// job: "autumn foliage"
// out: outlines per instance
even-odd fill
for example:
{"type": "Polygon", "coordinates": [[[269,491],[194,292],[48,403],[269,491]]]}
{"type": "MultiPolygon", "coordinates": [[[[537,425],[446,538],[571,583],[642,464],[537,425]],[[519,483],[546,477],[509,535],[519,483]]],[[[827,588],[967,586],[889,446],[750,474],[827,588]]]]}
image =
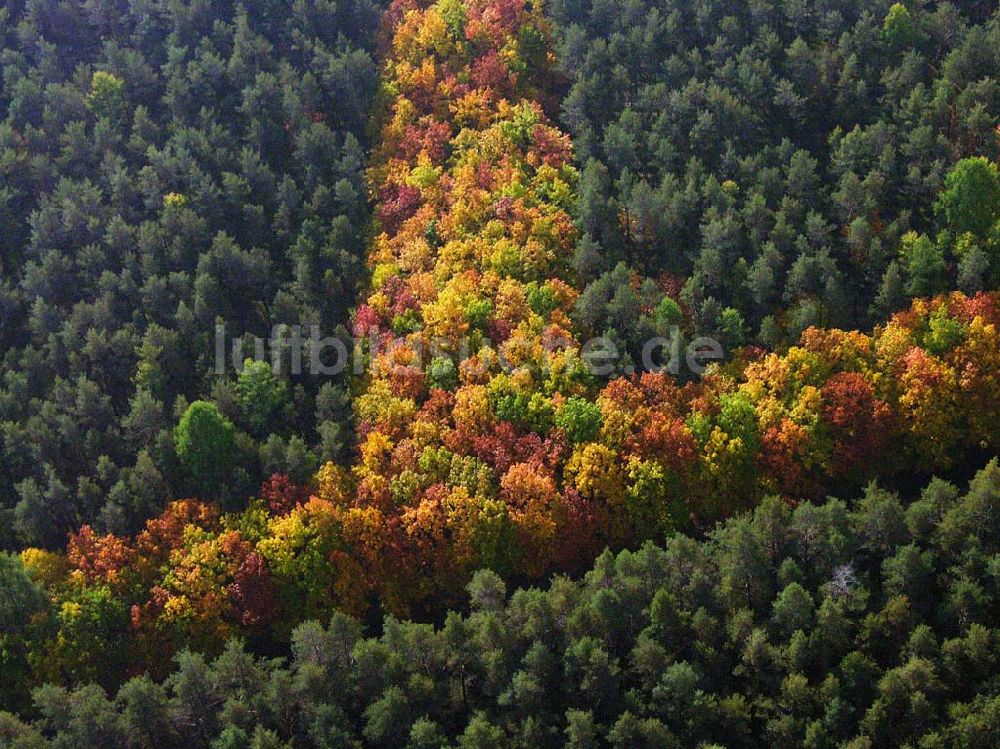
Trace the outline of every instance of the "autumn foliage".
{"type": "Polygon", "coordinates": [[[995,372],[1000,368],[1000,295],[953,295],[916,303],[873,334],[809,329],[797,347],[719,369],[696,385],[677,386],[669,376],[652,374],[609,382],[592,400],[553,397],[556,415],[568,409],[587,425],[556,427],[556,418],[545,432],[497,416],[485,388],[477,422],[457,405],[477,393],[434,391],[410,425],[391,434],[371,428],[353,473],[328,463],[317,475],[309,497],[279,476],[261,490],[271,498],[224,517],[202,502],[178,501],[133,539],[98,535],[86,526],[72,536],[65,557],[29,549],[23,561],[59,604],[46,664],[76,673],[98,672],[86,640],[71,636],[79,619],[100,620],[103,630],[124,638],[131,648],[121,665],[163,673],[174,650],[191,643],[212,651],[236,632],[285,640],[296,622],[342,610],[363,616],[377,602],[395,613],[428,614],[433,603],[453,600],[475,567],[486,566],[514,577],[539,579],[556,570],[574,570],[580,559],[607,546],[624,547],[680,529],[698,530],[773,493],[795,502],[869,480],[945,469],[963,454],[1000,445],[1000,425],[986,416],[1000,394],[995,372]],[[423,449],[415,448],[413,434],[425,434],[423,449]]]}
{"type": "MultiPolygon", "coordinates": [[[[604,547],[622,548],[681,529],[698,531],[770,494],[796,501],[877,478],[947,467],[965,451],[1000,447],[1000,423],[990,416],[1000,398],[1000,296],[954,294],[917,302],[871,334],[810,328],[788,352],[740,356],[694,383],[681,385],[669,375],[648,373],[601,383],[588,370],[569,313],[579,293],[568,280],[577,179],[569,139],[553,126],[539,101],[552,61],[547,25],[537,5],[518,0],[444,0],[427,6],[404,0],[388,9],[379,136],[368,178],[379,209],[370,254],[371,288],[353,316],[354,333],[372,339],[369,373],[354,404],[359,429],[357,458],[350,470],[327,463],[308,489],[275,475],[245,511],[221,517],[207,504],[178,501],[133,539],[97,535],[86,526],[72,537],[62,573],[48,561],[49,592],[61,605],[50,641],[67,669],[79,669],[94,655],[75,651],[64,634],[74,616],[101,616],[128,641],[130,666],[163,673],[172,652],[188,643],[212,651],[237,631],[285,640],[296,622],[342,610],[362,616],[380,605],[393,613],[420,616],[455,600],[475,569],[487,567],[513,578],[530,579],[586,568],[604,547]],[[98,607],[93,591],[104,591],[121,605],[98,607]]],[[[28,551],[24,562],[32,570],[41,558],[28,551]]]]}

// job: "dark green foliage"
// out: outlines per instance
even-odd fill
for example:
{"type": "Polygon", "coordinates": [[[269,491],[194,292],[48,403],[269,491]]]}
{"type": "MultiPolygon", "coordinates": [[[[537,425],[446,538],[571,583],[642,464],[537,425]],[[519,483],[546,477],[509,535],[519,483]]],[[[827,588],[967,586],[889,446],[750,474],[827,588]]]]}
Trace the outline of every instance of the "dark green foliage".
{"type": "Polygon", "coordinates": [[[187,488],[170,433],[187,402],[210,398],[243,432],[239,468],[222,492],[245,498],[267,475],[254,443],[298,434],[308,455],[295,458],[302,466],[340,456],[350,433],[343,406],[318,397],[323,380],[290,372],[288,345],[272,381],[256,367],[236,386],[231,343],[244,343],[235,364],[254,353],[253,337],[268,339],[277,326],[316,325],[332,336],[346,320],[361,273],[367,201],[363,183],[365,127],[378,78],[370,51],[378,15],[370,1],[73,2],[37,0],[5,4],[0,13],[0,532],[0,547],[62,544],[68,531],[87,521],[104,530],[131,531],[187,488]],[[227,372],[216,376],[215,324],[225,323],[227,372]]]}
{"type": "MultiPolygon", "coordinates": [[[[8,705],[26,705],[29,697],[21,687],[24,680],[19,676],[28,669],[27,659],[28,651],[26,635],[31,624],[32,617],[45,609],[47,602],[43,590],[29,576],[18,557],[0,551],[0,683],[4,684],[4,702],[8,705]]],[[[4,733],[0,728],[0,742],[4,733]]]]}
{"type": "Polygon", "coordinates": [[[379,638],[364,638],[360,624],[339,613],[327,627],[311,621],[295,629],[289,661],[257,658],[235,641],[214,662],[187,652],[177,658],[177,670],[161,687],[143,676],[127,683],[112,701],[96,686],[37,689],[34,725],[0,714],[0,746],[17,736],[24,746],[292,747],[521,748],[805,747],[996,746],[1000,708],[1000,618],[1000,468],[995,460],[974,478],[965,494],[936,479],[909,505],[873,484],[853,507],[837,500],[791,507],[778,499],[765,500],[752,514],[727,521],[701,542],[682,535],[631,552],[604,553],[581,582],[555,578],[548,590],[519,590],[508,597],[503,581],[493,572],[479,572],[469,586],[469,614],[450,613],[442,627],[387,618],[379,638]]]}
{"type": "MultiPolygon", "coordinates": [[[[581,281],[595,286],[581,297],[582,314],[599,316],[609,299],[607,276],[620,261],[684,301],[691,324],[699,335],[717,335],[730,346],[754,339],[767,344],[792,340],[809,324],[868,328],[913,297],[960,285],[971,290],[991,285],[998,267],[979,247],[968,257],[952,244],[966,230],[987,244],[1000,206],[995,197],[1000,107],[995,74],[1000,65],[1000,18],[993,3],[750,2],[666,0],[555,0],[546,6],[559,40],[558,60],[570,83],[560,111],[581,165],[578,244],[575,266],[581,281]],[[950,230],[932,252],[916,252],[911,267],[895,267],[901,238],[911,230],[932,236],[950,230]]],[[[627,313],[618,320],[582,320],[606,326],[627,342],[638,317],[627,313]]]]}
{"type": "Polygon", "coordinates": [[[265,361],[246,360],[242,371],[237,379],[236,385],[243,417],[246,421],[253,435],[265,433],[271,424],[280,420],[281,410],[287,406],[289,398],[286,384],[275,376],[269,363],[265,361]]]}

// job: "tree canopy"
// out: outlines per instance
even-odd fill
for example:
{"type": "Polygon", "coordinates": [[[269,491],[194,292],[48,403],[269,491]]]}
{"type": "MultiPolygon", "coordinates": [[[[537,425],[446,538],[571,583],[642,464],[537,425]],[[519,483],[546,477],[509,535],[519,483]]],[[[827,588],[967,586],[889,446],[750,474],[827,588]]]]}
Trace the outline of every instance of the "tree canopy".
{"type": "Polygon", "coordinates": [[[618,748],[803,746],[807,747],[994,746],[997,733],[1000,592],[996,562],[1000,549],[1000,470],[994,458],[964,489],[936,478],[912,496],[902,498],[872,483],[851,503],[835,499],[792,506],[776,497],[765,500],[751,513],[728,520],[699,541],[683,534],[616,554],[605,551],[579,581],[557,576],[547,587],[510,590],[494,572],[479,571],[467,587],[464,613],[451,612],[437,626],[387,617],[376,636],[368,636],[362,623],[342,613],[295,627],[287,659],[255,656],[242,641],[232,640],[213,658],[184,650],[162,684],[139,675],[110,693],[94,685],[37,688],[31,721],[0,713],[0,743],[11,746],[304,747],[471,748],[618,748]]]}
{"type": "Polygon", "coordinates": [[[366,126],[377,83],[372,47],[378,14],[367,0],[340,2],[33,2],[5,3],[0,16],[0,394],[0,546],[63,545],[67,532],[85,522],[120,532],[138,529],[172,497],[195,488],[209,499],[250,497],[266,477],[341,456],[351,439],[343,385],[281,371],[270,402],[252,391],[253,369],[237,383],[237,368],[255,351],[253,337],[269,339],[277,326],[317,325],[329,336],[343,327],[361,277],[367,198],[364,183],[366,126]],[[238,429],[234,473],[191,488],[170,434],[191,401],[211,400],[238,429]],[[225,325],[225,374],[217,376],[216,323],[225,325]]]}
{"type": "MultiPolygon", "coordinates": [[[[996,130],[1000,109],[994,74],[1000,61],[1000,19],[993,4],[974,2],[917,3],[859,2],[734,3],[723,0],[554,0],[546,5],[559,42],[557,58],[568,83],[558,119],[571,135],[581,170],[575,266],[582,282],[601,286],[619,262],[676,290],[699,331],[722,331],[731,325],[733,308],[742,315],[751,338],[766,344],[796,337],[810,323],[864,329],[914,297],[949,288],[993,288],[998,270],[996,234],[970,258],[957,237],[969,230],[982,242],[994,229],[999,204],[995,188],[1000,142],[996,130]],[[899,260],[899,248],[909,231],[928,236],[934,247],[934,274],[928,279],[925,259],[911,267],[899,260]]],[[[635,324],[635,315],[613,326],[624,339],[635,324]]]]}
{"type": "Polygon", "coordinates": [[[252,0],[229,2],[27,0],[0,8],[0,673],[0,745],[14,747],[683,747],[994,747],[1000,728],[996,672],[1000,418],[1000,87],[1000,13],[988,3],[666,0],[391,0],[252,0]]]}

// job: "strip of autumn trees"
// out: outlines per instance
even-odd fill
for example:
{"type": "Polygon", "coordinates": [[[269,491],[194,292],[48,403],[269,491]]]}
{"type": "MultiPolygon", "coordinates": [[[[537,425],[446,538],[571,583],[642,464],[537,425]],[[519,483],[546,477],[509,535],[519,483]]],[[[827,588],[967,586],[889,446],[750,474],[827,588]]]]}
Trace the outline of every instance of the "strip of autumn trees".
{"type": "MultiPolygon", "coordinates": [[[[5,663],[5,683],[91,681],[112,687],[132,672],[168,673],[172,655],[186,646],[214,653],[234,634],[269,642],[286,642],[294,625],[308,619],[327,620],[337,609],[362,615],[377,603],[398,614],[421,614],[430,603],[445,607],[477,567],[530,576],[565,568],[608,545],[620,548],[747,507],[767,493],[807,499],[846,482],[943,468],[968,451],[1000,445],[997,420],[990,415],[998,397],[1000,294],[967,297],[956,293],[902,312],[872,335],[811,329],[786,355],[770,354],[681,389],[662,375],[615,381],[602,390],[595,404],[596,424],[584,440],[555,425],[546,438],[492,415],[466,454],[441,445],[420,453],[408,475],[421,487],[418,500],[386,512],[347,493],[344,473],[330,463],[320,471],[312,494],[280,478],[268,483],[260,500],[241,513],[220,516],[210,504],[178,501],[134,538],[97,535],[86,526],[71,539],[66,555],[31,549],[20,555],[29,574],[44,587],[49,599],[12,639],[5,663]],[[492,444],[491,450],[476,452],[475,445],[492,444]]],[[[389,484],[400,481],[389,465],[360,466],[354,472],[389,484]]],[[[413,419],[413,429],[436,427],[423,411],[413,419]]],[[[437,427],[454,436],[466,425],[448,420],[437,427]]]]}
{"type": "Polygon", "coordinates": [[[284,643],[296,623],[340,610],[359,615],[379,609],[422,618],[456,600],[474,570],[485,567],[520,580],[586,568],[604,547],[622,548],[678,530],[700,529],[773,493],[793,499],[820,497],[832,487],[948,467],[962,452],[1000,446],[1000,422],[991,415],[1000,397],[1000,296],[954,294],[916,303],[871,334],[811,329],[785,354],[751,352],[695,383],[680,385],[669,375],[647,374],[600,383],[585,365],[568,313],[578,296],[567,265],[574,239],[575,174],[569,140],[550,124],[541,103],[552,62],[548,27],[538,8],[518,0],[443,0],[427,7],[399,1],[389,9],[379,136],[370,171],[381,226],[370,253],[371,292],[354,317],[354,333],[379,340],[355,408],[359,426],[359,459],[349,472],[329,462],[308,489],[276,477],[246,510],[226,515],[200,501],[176,502],[135,537],[99,535],[86,526],[73,536],[65,554],[28,549],[21,561],[51,599],[25,625],[3,668],[35,682],[95,681],[111,687],[133,670],[166,674],[173,654],[184,647],[214,652],[234,633],[284,643]]]}
{"type": "Polygon", "coordinates": [[[848,502],[836,499],[796,506],[771,497],[697,540],[681,533],[637,550],[602,554],[580,580],[557,578],[549,585],[511,591],[494,572],[478,571],[468,586],[466,614],[451,611],[441,627],[387,617],[378,636],[344,613],[300,625],[292,635],[287,659],[260,656],[235,639],[216,657],[185,651],[163,684],[141,674],[110,694],[92,684],[66,687],[49,684],[33,693],[33,710],[19,719],[0,711],[0,746],[15,748],[165,749],[627,749],[803,747],[809,749],[896,749],[901,746],[994,749],[997,745],[1000,649],[1000,467],[994,458],[969,483],[968,489],[937,479],[902,497],[873,485],[848,502]]]}

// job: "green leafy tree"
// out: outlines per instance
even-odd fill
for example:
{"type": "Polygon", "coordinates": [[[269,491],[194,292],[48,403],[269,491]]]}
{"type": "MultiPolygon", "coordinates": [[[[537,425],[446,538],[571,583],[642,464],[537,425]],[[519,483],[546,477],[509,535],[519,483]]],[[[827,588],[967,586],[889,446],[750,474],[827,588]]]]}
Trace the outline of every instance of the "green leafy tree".
{"type": "Polygon", "coordinates": [[[204,401],[195,401],[187,408],[174,432],[174,442],[178,458],[189,474],[196,488],[207,495],[218,488],[231,471],[235,457],[235,426],[223,416],[214,404],[204,401]]]}
{"type": "Polygon", "coordinates": [[[555,424],[565,431],[570,440],[574,443],[593,441],[599,433],[602,423],[601,409],[595,404],[582,398],[574,397],[565,401],[555,414],[555,424]]]}
{"type": "Polygon", "coordinates": [[[904,288],[906,293],[911,296],[923,296],[933,294],[943,287],[946,268],[945,260],[940,246],[936,245],[929,237],[911,232],[903,237],[900,253],[906,269],[907,277],[904,288]]]}
{"type": "Polygon", "coordinates": [[[1000,216],[1000,175],[997,165],[983,156],[961,159],[946,176],[943,189],[935,206],[935,212],[944,225],[956,236],[969,232],[980,238],[986,238],[994,228],[1000,216]]]}
{"type": "Polygon", "coordinates": [[[913,44],[917,37],[917,29],[915,21],[908,8],[901,3],[894,3],[889,9],[882,27],[882,39],[890,50],[899,51],[913,44]]]}

